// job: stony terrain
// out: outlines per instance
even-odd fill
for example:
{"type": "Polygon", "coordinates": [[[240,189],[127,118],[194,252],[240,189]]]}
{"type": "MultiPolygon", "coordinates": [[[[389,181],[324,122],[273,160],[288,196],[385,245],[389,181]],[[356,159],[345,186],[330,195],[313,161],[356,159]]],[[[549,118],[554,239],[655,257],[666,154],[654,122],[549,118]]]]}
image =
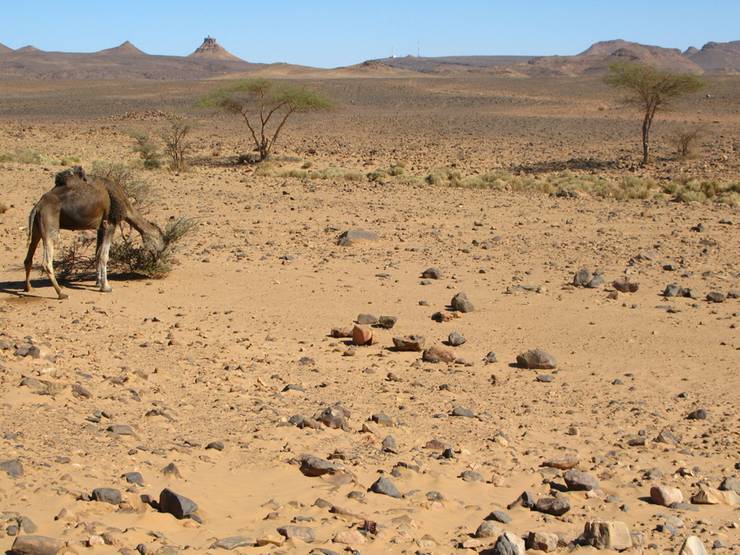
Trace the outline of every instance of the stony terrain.
{"type": "Polygon", "coordinates": [[[736,80],[713,81],[710,99],[689,99],[655,126],[702,120],[711,128],[696,159],[677,163],[659,140],[655,166],[638,169],[634,116],[621,110],[598,81],[335,80],[314,83],[340,102],[335,112],[297,120],[269,169],[231,163],[247,146],[237,124],[192,110],[192,99],[213,84],[2,84],[0,152],[39,152],[33,163],[0,162],[1,195],[0,304],[0,547],[22,553],[220,553],[516,553],[577,552],[679,553],[740,552],[738,357],[740,214],[731,204],[672,202],[667,195],[627,200],[428,184],[422,176],[450,164],[467,176],[496,169],[549,175],[570,159],[591,159],[575,175],[633,175],[662,181],[684,173],[715,179],[738,180],[738,102],[736,80]],[[113,293],[101,295],[88,280],[65,283],[71,298],[59,302],[38,272],[33,294],[21,292],[28,211],[70,155],[89,168],[96,159],[136,163],[127,129],[156,130],[171,111],[185,111],[198,121],[193,167],[186,173],[139,170],[157,196],[148,216],[159,222],[182,215],[200,218],[173,273],[162,281],[113,275],[113,293]],[[404,161],[405,176],[368,180],[342,174],[290,176],[289,170],[338,168],[362,174],[404,161]]]}

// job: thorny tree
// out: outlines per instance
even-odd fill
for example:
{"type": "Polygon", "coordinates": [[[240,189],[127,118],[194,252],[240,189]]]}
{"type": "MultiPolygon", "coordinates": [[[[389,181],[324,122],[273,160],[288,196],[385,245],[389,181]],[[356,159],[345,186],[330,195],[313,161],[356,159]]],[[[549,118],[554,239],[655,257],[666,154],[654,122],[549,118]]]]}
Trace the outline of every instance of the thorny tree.
{"type": "Polygon", "coordinates": [[[216,108],[240,116],[244,121],[249,131],[260,161],[268,158],[289,117],[296,113],[324,110],[331,108],[331,102],[319,93],[300,87],[263,79],[248,79],[239,81],[229,86],[219,89],[200,100],[199,106],[216,108]]]}
{"type": "Polygon", "coordinates": [[[668,72],[646,65],[627,62],[620,62],[610,66],[606,81],[609,85],[626,90],[629,94],[627,99],[630,103],[638,105],[643,111],[642,135],[643,155],[642,163],[646,165],[649,161],[650,132],[655,113],[659,108],[666,105],[674,98],[700,90],[704,84],[700,78],[694,75],[668,72]]]}

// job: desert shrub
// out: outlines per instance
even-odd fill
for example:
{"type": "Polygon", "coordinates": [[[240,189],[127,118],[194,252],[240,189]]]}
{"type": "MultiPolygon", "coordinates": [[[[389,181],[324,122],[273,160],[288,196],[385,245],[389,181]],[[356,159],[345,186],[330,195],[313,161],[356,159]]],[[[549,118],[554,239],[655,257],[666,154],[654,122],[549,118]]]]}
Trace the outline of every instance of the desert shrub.
{"type": "Polygon", "coordinates": [[[392,165],[391,165],[388,171],[388,174],[395,177],[403,175],[405,171],[405,166],[401,163],[397,163],[392,165]]]}
{"type": "Polygon", "coordinates": [[[460,186],[463,179],[460,171],[450,168],[443,168],[431,171],[424,179],[425,182],[430,185],[437,185],[460,186]]]}
{"type": "Polygon", "coordinates": [[[740,203],[740,181],[724,183],[713,180],[704,180],[694,179],[687,177],[680,177],[663,185],[663,191],[668,194],[672,195],[675,201],[688,203],[695,202],[701,203],[711,201],[736,206],[740,203]]]}
{"type": "Polygon", "coordinates": [[[693,127],[691,128],[682,128],[673,132],[670,137],[670,142],[675,150],[676,157],[682,160],[692,157],[696,154],[696,144],[701,137],[702,133],[702,129],[698,127],[693,127]]]}
{"type": "Polygon", "coordinates": [[[281,178],[282,177],[303,178],[307,178],[309,174],[308,171],[301,169],[292,169],[290,170],[284,171],[280,173],[281,178]]]}
{"type": "Polygon", "coordinates": [[[142,161],[145,169],[156,169],[161,167],[161,155],[158,146],[152,138],[146,133],[138,131],[130,131],[130,135],[135,142],[132,148],[133,152],[137,154],[142,161]]]}
{"type": "Polygon", "coordinates": [[[91,176],[109,179],[123,188],[129,198],[136,206],[139,211],[144,212],[148,209],[152,202],[154,195],[150,184],[144,180],[138,178],[134,170],[125,164],[102,161],[94,161],[91,172],[91,176]]]}
{"type": "MultiPolygon", "coordinates": [[[[164,249],[154,253],[146,249],[129,234],[123,235],[111,245],[108,267],[113,271],[134,273],[157,279],[165,278],[177,263],[176,256],[182,239],[196,228],[197,222],[192,218],[180,218],[169,221],[163,232],[164,249]]],[[[96,272],[95,253],[96,238],[91,235],[77,236],[71,244],[60,250],[59,257],[55,262],[58,275],[64,279],[81,278],[96,272]]]]}
{"type": "Polygon", "coordinates": [[[185,171],[187,167],[186,155],[192,150],[192,144],[188,137],[192,131],[192,125],[181,119],[173,117],[169,119],[169,125],[161,131],[161,136],[164,143],[164,148],[165,154],[170,158],[170,168],[175,171],[185,171]]]}
{"type": "Polygon", "coordinates": [[[380,181],[388,175],[387,171],[381,168],[378,168],[366,174],[367,179],[372,182],[380,181]]]}
{"type": "Polygon", "coordinates": [[[70,166],[81,163],[80,162],[80,158],[76,156],[65,156],[67,157],[63,157],[60,161],[60,165],[65,166],[70,166]]]}

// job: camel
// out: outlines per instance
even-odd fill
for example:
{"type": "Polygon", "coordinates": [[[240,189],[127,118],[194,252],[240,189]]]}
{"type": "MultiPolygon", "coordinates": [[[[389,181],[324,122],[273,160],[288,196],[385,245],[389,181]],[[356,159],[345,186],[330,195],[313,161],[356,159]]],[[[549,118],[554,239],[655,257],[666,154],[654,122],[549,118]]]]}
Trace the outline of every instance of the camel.
{"type": "Polygon", "coordinates": [[[113,291],[107,279],[107,267],[109,252],[116,226],[126,222],[140,234],[146,248],[153,252],[160,252],[164,246],[162,231],[157,225],[149,222],[131,204],[121,186],[107,179],[95,177],[89,178],[81,167],[77,166],[59,173],[55,177],[55,187],[43,195],[30,212],[28,234],[28,251],[24,262],[25,272],[25,292],[33,290],[30,281],[33,257],[39,241],[43,241],[43,269],[48,274],[59,300],[68,298],[57,282],[53,266],[54,252],[54,242],[58,237],[58,230],[97,230],[96,260],[97,274],[96,286],[103,292],[113,291]]]}

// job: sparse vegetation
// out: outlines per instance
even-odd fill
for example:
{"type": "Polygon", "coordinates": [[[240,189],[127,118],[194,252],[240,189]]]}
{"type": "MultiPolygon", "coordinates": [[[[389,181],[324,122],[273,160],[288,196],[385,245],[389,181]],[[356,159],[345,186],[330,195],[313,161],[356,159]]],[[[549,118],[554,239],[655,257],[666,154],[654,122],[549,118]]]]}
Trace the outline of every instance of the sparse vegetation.
{"type": "MultiPolygon", "coordinates": [[[[176,263],[176,255],[182,239],[196,228],[197,224],[196,220],[191,218],[180,218],[169,221],[163,232],[164,250],[156,252],[150,252],[128,234],[123,235],[111,245],[108,267],[113,271],[134,273],[155,279],[165,278],[171,271],[176,263]]],[[[65,279],[83,278],[95,273],[95,237],[91,235],[77,236],[72,243],[60,251],[59,258],[55,262],[59,276],[65,279]]]]}
{"type": "Polygon", "coordinates": [[[229,86],[217,90],[200,100],[198,104],[202,107],[218,109],[228,113],[240,116],[246,124],[260,161],[266,160],[270,155],[288,119],[296,113],[325,110],[331,106],[329,100],[319,93],[300,87],[264,79],[251,79],[241,80],[229,86]]]}
{"type": "Polygon", "coordinates": [[[177,171],[185,171],[187,167],[186,155],[192,150],[192,144],[188,138],[192,130],[192,125],[178,117],[168,117],[169,124],[161,132],[161,136],[164,143],[164,148],[165,154],[170,158],[170,169],[177,171]]]}
{"type": "Polygon", "coordinates": [[[122,187],[131,201],[135,204],[138,210],[145,213],[153,200],[153,192],[150,184],[146,181],[139,178],[134,170],[125,164],[102,161],[94,161],[90,175],[94,177],[100,177],[111,180],[122,187]]]}
{"type": "Polygon", "coordinates": [[[699,77],[689,74],[674,73],[657,69],[647,65],[625,62],[620,62],[610,66],[606,81],[610,85],[627,91],[629,95],[626,100],[630,103],[639,106],[643,112],[642,133],[643,156],[642,163],[646,165],[649,161],[650,149],[650,133],[654,117],[658,109],[664,107],[677,97],[698,91],[703,87],[704,83],[699,77]]]}
{"type": "Polygon", "coordinates": [[[687,159],[696,155],[696,144],[701,137],[703,131],[701,127],[696,126],[694,127],[687,127],[676,130],[670,137],[671,144],[674,146],[676,155],[678,159],[683,160],[687,159]]]}
{"type": "Polygon", "coordinates": [[[148,134],[140,131],[130,131],[130,135],[135,142],[132,148],[133,152],[137,154],[141,160],[145,169],[157,169],[161,167],[161,153],[157,144],[148,134]]]}

